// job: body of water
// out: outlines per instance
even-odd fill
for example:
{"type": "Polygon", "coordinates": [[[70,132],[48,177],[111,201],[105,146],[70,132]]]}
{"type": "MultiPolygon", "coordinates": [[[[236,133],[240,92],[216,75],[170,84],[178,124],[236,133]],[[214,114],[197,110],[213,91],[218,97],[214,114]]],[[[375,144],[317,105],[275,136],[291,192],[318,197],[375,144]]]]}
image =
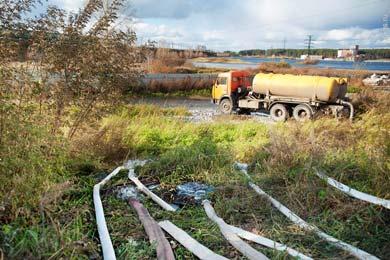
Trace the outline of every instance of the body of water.
{"type": "Polygon", "coordinates": [[[310,65],[300,64],[303,60],[291,59],[269,58],[247,57],[233,57],[231,58],[243,60],[244,64],[240,63],[222,63],[200,62],[195,62],[194,65],[200,67],[210,67],[219,68],[236,69],[255,68],[259,66],[259,64],[266,62],[279,62],[283,60],[289,64],[294,67],[311,67],[324,68],[341,69],[364,70],[383,71],[390,72],[390,62],[370,61],[359,62],[345,61],[323,60],[319,61],[319,63],[314,65],[310,65]]]}

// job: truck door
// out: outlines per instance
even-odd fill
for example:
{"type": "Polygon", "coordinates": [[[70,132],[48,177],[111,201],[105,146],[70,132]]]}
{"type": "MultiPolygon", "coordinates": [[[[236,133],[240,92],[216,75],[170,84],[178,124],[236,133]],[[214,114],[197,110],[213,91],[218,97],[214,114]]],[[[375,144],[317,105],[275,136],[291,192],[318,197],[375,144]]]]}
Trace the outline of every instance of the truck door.
{"type": "Polygon", "coordinates": [[[228,78],[226,77],[218,77],[214,85],[213,90],[213,99],[216,100],[220,100],[222,96],[228,94],[228,78]]]}

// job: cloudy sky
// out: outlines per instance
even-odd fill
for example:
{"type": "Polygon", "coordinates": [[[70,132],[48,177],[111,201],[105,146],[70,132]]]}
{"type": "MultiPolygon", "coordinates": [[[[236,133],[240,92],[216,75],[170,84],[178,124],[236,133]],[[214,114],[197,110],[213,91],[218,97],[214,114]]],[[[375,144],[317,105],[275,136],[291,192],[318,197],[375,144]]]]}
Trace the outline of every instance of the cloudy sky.
{"type": "MultiPolygon", "coordinates": [[[[260,48],[282,48],[285,40],[287,48],[303,48],[305,39],[309,34],[314,36],[316,48],[343,48],[358,44],[363,48],[377,48],[381,47],[390,48],[390,32],[383,30],[383,19],[385,15],[390,16],[390,0],[246,0],[130,0],[130,5],[125,8],[123,16],[120,20],[120,26],[132,26],[136,31],[140,42],[152,40],[178,44],[188,46],[206,45],[209,49],[218,50],[236,50],[260,48]],[[125,16],[134,16],[133,21],[127,20],[125,16]]],[[[53,3],[67,10],[76,10],[84,5],[85,0],[49,0],[53,3]]]]}

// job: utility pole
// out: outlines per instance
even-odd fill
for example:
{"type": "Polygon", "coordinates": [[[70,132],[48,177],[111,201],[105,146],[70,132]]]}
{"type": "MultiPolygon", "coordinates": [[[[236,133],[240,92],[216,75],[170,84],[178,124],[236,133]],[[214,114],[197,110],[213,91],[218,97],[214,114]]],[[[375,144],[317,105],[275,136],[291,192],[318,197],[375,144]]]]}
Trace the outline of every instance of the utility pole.
{"type": "Polygon", "coordinates": [[[285,56],[286,54],[286,38],[284,38],[283,43],[283,50],[285,56]]]}
{"type": "Polygon", "coordinates": [[[313,37],[312,35],[308,35],[308,37],[305,41],[306,47],[307,45],[308,53],[308,57],[310,56],[312,47],[313,37]]]}

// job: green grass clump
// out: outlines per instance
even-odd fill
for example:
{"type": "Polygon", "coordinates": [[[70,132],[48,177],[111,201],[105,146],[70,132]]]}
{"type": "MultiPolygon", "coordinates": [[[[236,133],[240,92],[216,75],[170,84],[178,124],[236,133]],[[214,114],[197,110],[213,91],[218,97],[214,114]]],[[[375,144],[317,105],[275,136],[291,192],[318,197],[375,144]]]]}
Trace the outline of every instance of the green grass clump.
{"type": "MultiPolygon", "coordinates": [[[[194,124],[181,119],[189,114],[183,109],[161,109],[155,106],[145,106],[131,106],[123,109],[118,114],[112,115],[103,119],[101,127],[98,132],[100,146],[111,143],[115,140],[116,145],[127,151],[127,157],[155,157],[177,148],[186,148],[190,147],[195,148],[198,143],[208,142],[211,146],[215,144],[219,150],[233,151],[233,158],[242,159],[250,155],[254,148],[259,147],[267,143],[268,137],[268,131],[265,125],[252,121],[244,121],[239,124],[221,123],[210,123],[194,124]]],[[[103,150],[102,155],[107,154],[103,150]]]]}
{"type": "Polygon", "coordinates": [[[357,86],[348,86],[348,93],[360,93],[362,92],[362,88],[357,86]]]}
{"type": "MultiPolygon", "coordinates": [[[[79,185],[80,180],[76,173],[90,174],[90,169],[97,165],[97,160],[82,153],[71,155],[69,141],[60,134],[53,131],[50,116],[39,112],[39,108],[30,104],[23,106],[1,103],[0,108],[2,112],[0,138],[0,247],[0,256],[4,253],[8,258],[27,259],[45,258],[57,255],[70,257],[76,255],[82,255],[80,248],[85,246],[76,243],[84,241],[86,237],[92,237],[95,232],[91,218],[77,206],[91,200],[92,186],[79,185]],[[81,187],[89,194],[79,193],[73,198],[70,194],[81,187]]],[[[94,248],[90,242],[86,247],[94,248]]],[[[91,250],[91,256],[97,250],[91,250]]]]}
{"type": "Polygon", "coordinates": [[[65,176],[67,172],[66,168],[68,164],[67,148],[62,139],[52,135],[49,128],[44,123],[40,125],[34,123],[37,121],[45,122],[46,117],[32,114],[32,108],[20,109],[13,108],[9,111],[8,118],[3,121],[0,148],[0,206],[4,208],[0,213],[0,219],[4,221],[14,220],[17,216],[24,216],[28,222],[32,214],[36,214],[35,209],[42,202],[42,195],[51,191],[53,185],[65,181],[65,176]]]}

